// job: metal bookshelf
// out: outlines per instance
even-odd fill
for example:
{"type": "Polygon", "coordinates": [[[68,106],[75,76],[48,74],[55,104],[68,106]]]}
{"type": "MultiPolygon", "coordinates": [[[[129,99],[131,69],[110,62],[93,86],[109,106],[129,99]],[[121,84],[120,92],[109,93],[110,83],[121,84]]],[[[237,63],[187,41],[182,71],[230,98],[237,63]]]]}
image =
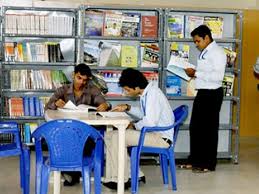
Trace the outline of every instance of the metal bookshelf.
{"type": "MultiPolygon", "coordinates": [[[[163,88],[166,94],[166,79],[169,74],[166,68],[170,58],[170,45],[173,41],[179,44],[186,44],[190,46],[189,55],[189,62],[196,65],[196,60],[199,52],[196,48],[191,38],[185,38],[185,31],[183,38],[170,38],[168,35],[168,19],[170,15],[179,15],[184,17],[189,16],[198,16],[223,17],[223,31],[222,38],[216,38],[215,40],[219,45],[231,47],[237,54],[235,66],[230,68],[226,68],[226,72],[236,75],[235,78],[233,95],[224,97],[220,115],[219,139],[218,148],[218,158],[226,158],[233,159],[234,163],[238,163],[239,141],[239,130],[240,98],[240,84],[241,61],[242,28],[242,12],[233,10],[219,10],[181,9],[173,9],[169,8],[164,10],[164,53],[163,78],[162,82],[163,88]]],[[[188,129],[192,110],[192,105],[194,98],[193,96],[186,96],[186,93],[182,91],[182,96],[172,96],[168,97],[172,106],[175,107],[181,104],[188,104],[190,113],[187,120],[180,130],[179,137],[175,150],[177,158],[186,158],[189,154],[189,133],[188,129]]],[[[186,19],[184,19],[184,29],[186,29],[186,19]]]]}

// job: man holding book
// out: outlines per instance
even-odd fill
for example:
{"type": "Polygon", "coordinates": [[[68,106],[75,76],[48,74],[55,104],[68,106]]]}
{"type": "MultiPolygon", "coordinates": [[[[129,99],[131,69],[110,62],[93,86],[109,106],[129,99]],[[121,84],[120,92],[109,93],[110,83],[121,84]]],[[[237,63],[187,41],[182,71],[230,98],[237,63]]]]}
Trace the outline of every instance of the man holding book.
{"type": "Polygon", "coordinates": [[[190,68],[185,69],[186,74],[190,77],[195,78],[196,90],[198,90],[197,94],[194,100],[190,125],[190,150],[189,163],[186,165],[182,165],[183,168],[188,168],[193,170],[193,172],[204,172],[215,171],[216,167],[217,159],[218,133],[219,125],[219,118],[221,106],[223,99],[223,90],[222,85],[227,59],[223,48],[219,47],[213,39],[211,34],[211,30],[205,25],[201,25],[192,31],[191,35],[196,46],[201,52],[198,59],[196,69],[190,68]]]}
{"type": "MultiPolygon", "coordinates": [[[[120,104],[113,108],[112,111],[124,111],[139,118],[139,120],[135,123],[131,123],[126,131],[125,138],[125,153],[127,152],[127,147],[138,145],[140,130],[145,126],[149,127],[156,126],[171,126],[174,122],[174,115],[167,99],[163,93],[153,81],[149,83],[144,75],[136,69],[128,68],[123,70],[120,78],[119,79],[119,84],[124,90],[127,95],[133,97],[140,96],[140,107],[134,107],[127,104],[120,104]]],[[[117,189],[118,150],[118,130],[105,133],[105,141],[107,150],[106,161],[106,167],[107,169],[106,178],[103,184],[109,188],[113,189],[117,189]]],[[[173,139],[173,129],[166,131],[146,134],[144,144],[145,146],[160,147],[164,148],[169,147],[173,139]]],[[[129,177],[130,173],[130,161],[129,156],[125,154],[125,174],[124,180],[126,190],[130,185],[129,177]]],[[[145,182],[145,178],[143,172],[140,171],[140,176],[139,180],[145,182]]]]}
{"type": "MultiPolygon", "coordinates": [[[[105,111],[109,109],[110,105],[105,99],[100,89],[95,86],[91,83],[92,74],[90,69],[87,65],[83,64],[79,64],[74,68],[73,78],[73,82],[70,84],[66,84],[61,87],[57,89],[48,102],[45,107],[45,110],[50,109],[54,110],[58,108],[63,108],[69,100],[77,106],[81,104],[89,105],[97,107],[97,111],[105,111]]],[[[65,174],[65,179],[64,186],[71,186],[79,182],[80,172],[70,172],[65,174]]],[[[85,143],[87,144],[84,151],[85,154],[90,154],[92,149],[95,143],[90,140],[85,143]]]]}

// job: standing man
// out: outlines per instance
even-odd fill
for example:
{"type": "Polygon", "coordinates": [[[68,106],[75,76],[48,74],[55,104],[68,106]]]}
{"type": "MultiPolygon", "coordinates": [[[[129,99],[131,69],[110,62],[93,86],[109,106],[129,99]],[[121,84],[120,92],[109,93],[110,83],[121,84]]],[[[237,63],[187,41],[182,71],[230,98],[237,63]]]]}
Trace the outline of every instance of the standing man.
{"type": "MultiPolygon", "coordinates": [[[[70,100],[76,105],[84,104],[93,106],[97,107],[97,111],[105,111],[111,107],[106,101],[100,90],[95,86],[91,82],[92,74],[90,69],[87,65],[83,64],[79,64],[74,68],[73,79],[73,83],[64,85],[56,90],[56,91],[52,96],[46,105],[44,109],[50,109],[54,110],[58,108],[62,108],[70,100]]],[[[65,178],[64,186],[72,186],[75,184],[79,183],[81,172],[67,172],[63,174],[65,178]]],[[[86,143],[87,147],[86,145],[83,153],[87,155],[90,154],[94,146],[94,142],[90,139],[86,143]]]]}
{"type": "MultiPolygon", "coordinates": [[[[171,126],[174,122],[174,115],[167,99],[163,93],[153,81],[149,83],[143,74],[137,70],[128,67],[127,69],[123,70],[120,78],[119,79],[119,84],[124,90],[127,95],[133,97],[140,96],[140,108],[131,106],[127,104],[118,105],[112,109],[115,111],[125,111],[139,118],[138,122],[130,124],[125,135],[125,153],[127,153],[127,147],[138,145],[140,130],[145,126],[149,127],[160,126],[171,126]]],[[[118,160],[117,162],[118,154],[118,130],[113,131],[106,133],[105,140],[107,150],[106,161],[106,166],[107,170],[106,179],[104,185],[112,189],[117,189],[117,176],[118,160]]],[[[163,148],[169,147],[173,140],[173,129],[166,131],[162,131],[145,134],[144,146],[160,147],[163,148]]],[[[130,186],[129,178],[130,172],[130,159],[128,154],[125,154],[125,173],[124,182],[129,184],[125,184],[125,189],[130,186]]],[[[140,178],[145,184],[145,178],[143,172],[139,171],[140,178]]]]}
{"type": "Polygon", "coordinates": [[[190,153],[189,160],[190,164],[185,166],[187,168],[192,168],[194,172],[204,172],[215,171],[216,167],[217,159],[218,133],[219,125],[219,118],[220,110],[223,99],[223,94],[222,83],[227,59],[223,49],[213,40],[210,29],[205,25],[201,25],[192,31],[191,35],[196,46],[201,52],[198,59],[196,69],[188,68],[185,70],[187,75],[195,78],[196,88],[198,90],[197,95],[194,100],[190,125],[190,153]]]}

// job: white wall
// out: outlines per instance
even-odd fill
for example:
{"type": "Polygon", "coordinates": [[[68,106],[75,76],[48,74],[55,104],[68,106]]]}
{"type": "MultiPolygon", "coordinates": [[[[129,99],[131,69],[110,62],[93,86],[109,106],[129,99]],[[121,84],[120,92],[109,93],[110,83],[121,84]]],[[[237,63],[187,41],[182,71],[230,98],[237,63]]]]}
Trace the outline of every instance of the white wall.
{"type": "Polygon", "coordinates": [[[103,0],[46,0],[42,1],[38,0],[0,0],[0,5],[9,6],[27,6],[42,7],[40,6],[47,7],[66,7],[73,8],[77,7],[82,4],[95,5],[99,5],[103,6],[108,5],[119,5],[117,6],[124,5],[122,6],[141,7],[143,6],[148,7],[188,7],[202,8],[233,9],[259,9],[259,0],[201,0],[109,0],[111,1],[103,0]]]}

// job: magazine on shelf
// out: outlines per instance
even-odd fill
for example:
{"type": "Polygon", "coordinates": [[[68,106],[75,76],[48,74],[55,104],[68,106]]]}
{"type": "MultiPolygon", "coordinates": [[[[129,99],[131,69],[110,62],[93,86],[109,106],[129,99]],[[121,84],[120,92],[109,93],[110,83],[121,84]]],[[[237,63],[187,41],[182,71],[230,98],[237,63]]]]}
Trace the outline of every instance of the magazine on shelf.
{"type": "Polygon", "coordinates": [[[235,67],[235,63],[237,55],[237,54],[236,52],[231,50],[231,49],[224,47],[224,51],[226,54],[227,58],[227,62],[226,67],[231,68],[235,67]]]}
{"type": "Polygon", "coordinates": [[[169,15],[168,18],[168,38],[184,38],[184,15],[169,15]]]}
{"type": "Polygon", "coordinates": [[[192,31],[196,28],[201,25],[203,25],[204,21],[204,17],[202,16],[196,16],[188,15],[186,16],[185,29],[185,38],[191,38],[191,35],[190,35],[192,31]]]}
{"type": "Polygon", "coordinates": [[[233,94],[234,81],[235,77],[234,74],[233,74],[227,73],[229,74],[225,74],[223,80],[222,85],[224,93],[224,96],[232,96],[233,94]]]}
{"type": "Polygon", "coordinates": [[[140,13],[124,13],[122,23],[121,32],[121,36],[124,37],[139,37],[140,35],[140,13]]]}
{"type": "Polygon", "coordinates": [[[166,92],[167,96],[181,96],[181,78],[175,75],[167,75],[166,82],[166,92]]]}
{"type": "Polygon", "coordinates": [[[160,56],[158,44],[156,43],[142,43],[140,44],[141,48],[141,67],[150,67],[155,68],[159,67],[160,60],[160,56]]]}
{"type": "Polygon", "coordinates": [[[92,10],[87,10],[85,13],[85,35],[88,36],[102,36],[103,32],[103,31],[104,13],[102,11],[92,10]]]}
{"type": "Polygon", "coordinates": [[[121,32],[123,17],[122,12],[121,14],[117,13],[111,13],[107,12],[105,13],[104,26],[104,36],[121,36],[121,32]]]}
{"type": "Polygon", "coordinates": [[[223,21],[223,17],[215,16],[205,16],[204,19],[204,24],[208,26],[210,28],[212,35],[213,38],[222,38],[223,36],[223,26],[224,22],[223,21]]]}

